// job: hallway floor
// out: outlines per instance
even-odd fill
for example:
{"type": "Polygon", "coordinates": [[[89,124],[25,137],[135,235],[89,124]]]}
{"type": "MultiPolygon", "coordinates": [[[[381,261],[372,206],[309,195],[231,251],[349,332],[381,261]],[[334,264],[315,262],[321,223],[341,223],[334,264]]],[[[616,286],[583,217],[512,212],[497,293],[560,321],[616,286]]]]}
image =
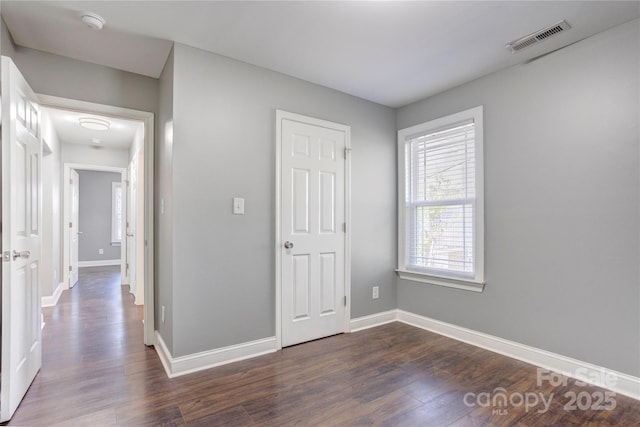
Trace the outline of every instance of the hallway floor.
{"type": "Polygon", "coordinates": [[[154,349],[146,347],[143,342],[142,306],[135,306],[128,286],[120,286],[120,266],[80,268],[79,281],[75,287],[63,293],[55,307],[43,308],[45,326],[42,333],[43,353],[42,368],[15,414],[9,425],[34,426],[54,425],[58,422],[65,426],[75,425],[92,426],[115,424],[115,407],[125,409],[128,404],[135,402],[135,396],[143,395],[140,390],[150,378],[167,378],[154,349]]]}
{"type": "Polygon", "coordinates": [[[295,346],[267,355],[168,380],[154,349],[143,346],[142,307],[136,307],[127,287],[120,286],[119,266],[81,269],[79,284],[64,293],[56,307],[43,309],[46,325],[43,331],[43,366],[10,424],[24,426],[279,426],[283,425],[324,426],[386,425],[393,426],[632,426],[640,420],[640,402],[623,396],[614,396],[615,409],[609,403],[598,410],[569,407],[571,394],[584,397],[576,403],[582,405],[588,397],[592,405],[606,391],[595,387],[579,385],[569,378],[564,386],[553,387],[548,381],[539,386],[534,366],[401,323],[393,323],[355,333],[340,335],[295,346]],[[547,407],[541,402],[527,408],[516,399],[534,394],[550,402],[547,407]],[[501,387],[511,403],[503,407],[494,399],[501,387]],[[495,405],[484,406],[483,393],[488,394],[495,405]]]}

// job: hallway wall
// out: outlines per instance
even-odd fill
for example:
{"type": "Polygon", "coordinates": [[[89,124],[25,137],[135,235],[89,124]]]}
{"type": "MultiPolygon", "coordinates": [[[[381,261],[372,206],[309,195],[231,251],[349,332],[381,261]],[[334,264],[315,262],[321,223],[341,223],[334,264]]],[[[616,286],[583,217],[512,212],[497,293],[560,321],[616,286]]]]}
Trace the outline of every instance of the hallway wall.
{"type": "Polygon", "coordinates": [[[43,220],[42,227],[43,232],[42,241],[41,296],[45,306],[53,303],[53,296],[63,279],[62,268],[62,245],[61,194],[62,146],[48,116],[45,112],[42,116],[43,155],[42,164],[42,216],[43,220]]]}
{"type": "Polygon", "coordinates": [[[117,173],[86,170],[78,170],[79,180],[79,229],[82,233],[79,239],[79,262],[117,260],[119,266],[121,254],[121,246],[112,244],[111,240],[112,218],[112,183],[121,182],[121,174],[117,173]],[[99,254],[100,248],[105,253],[99,254]]]}

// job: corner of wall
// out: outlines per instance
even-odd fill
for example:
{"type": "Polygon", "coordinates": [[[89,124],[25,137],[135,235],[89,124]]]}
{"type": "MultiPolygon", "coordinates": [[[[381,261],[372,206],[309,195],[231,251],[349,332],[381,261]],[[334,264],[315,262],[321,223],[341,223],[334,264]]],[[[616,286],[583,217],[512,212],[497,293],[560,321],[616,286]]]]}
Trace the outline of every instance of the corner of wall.
{"type": "Polygon", "coordinates": [[[156,205],[154,209],[155,261],[155,298],[156,316],[155,323],[158,336],[162,337],[163,343],[170,355],[173,351],[173,302],[174,298],[173,279],[173,216],[172,203],[173,173],[172,169],[173,145],[174,49],[172,48],[167,58],[165,65],[158,81],[158,99],[155,136],[156,150],[154,172],[155,190],[154,198],[156,205]]]}
{"type": "Polygon", "coordinates": [[[13,58],[15,54],[15,44],[12,36],[9,32],[3,17],[0,16],[0,51],[3,56],[7,56],[13,58]]]}

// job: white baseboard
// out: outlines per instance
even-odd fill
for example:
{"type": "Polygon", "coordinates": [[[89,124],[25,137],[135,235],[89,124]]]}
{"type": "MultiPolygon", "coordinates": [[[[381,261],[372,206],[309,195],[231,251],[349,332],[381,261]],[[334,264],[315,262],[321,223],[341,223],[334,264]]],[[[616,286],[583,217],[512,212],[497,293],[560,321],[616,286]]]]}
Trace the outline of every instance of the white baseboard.
{"type": "Polygon", "coordinates": [[[41,306],[44,307],[51,307],[56,305],[64,289],[64,283],[60,282],[58,285],[51,296],[43,296],[41,299],[41,306]]]}
{"type": "Polygon", "coordinates": [[[540,349],[461,327],[401,310],[397,310],[398,321],[470,344],[479,347],[553,371],[578,380],[595,385],[635,399],[640,399],[640,378],[540,349]]]}
{"type": "Polygon", "coordinates": [[[173,359],[164,341],[158,331],[156,329],[155,334],[155,343],[154,347],[156,351],[168,377],[172,379],[171,366],[170,361],[173,359]]]}
{"type": "Polygon", "coordinates": [[[370,315],[357,318],[351,319],[350,324],[350,332],[357,332],[366,329],[371,328],[393,322],[398,320],[398,310],[395,309],[384,312],[377,313],[370,315]]]}
{"type": "Polygon", "coordinates": [[[88,267],[111,266],[117,266],[121,265],[121,260],[119,259],[114,259],[112,260],[102,260],[84,261],[80,261],[78,262],[78,266],[79,268],[88,267]]]}
{"type": "Polygon", "coordinates": [[[174,358],[169,351],[160,334],[156,330],[156,349],[168,377],[171,378],[195,372],[230,363],[274,352],[277,350],[275,337],[271,337],[230,346],[174,358]]]}
{"type": "MultiPolygon", "coordinates": [[[[401,310],[391,310],[350,320],[351,333],[397,321],[423,329],[534,365],[588,383],[640,400],[640,378],[561,355],[494,336],[401,310]]],[[[156,350],[167,374],[170,378],[277,351],[276,337],[272,337],[180,357],[173,358],[157,330],[156,333],[156,350]]]]}

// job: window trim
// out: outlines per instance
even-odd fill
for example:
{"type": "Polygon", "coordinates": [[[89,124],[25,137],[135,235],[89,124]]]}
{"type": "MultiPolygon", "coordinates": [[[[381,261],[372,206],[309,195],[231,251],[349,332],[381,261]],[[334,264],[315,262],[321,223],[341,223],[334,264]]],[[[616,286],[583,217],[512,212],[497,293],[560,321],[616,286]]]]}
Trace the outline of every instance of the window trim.
{"type": "Polygon", "coordinates": [[[120,199],[121,207],[121,220],[124,216],[124,195],[122,182],[112,182],[111,195],[111,246],[122,246],[122,238],[124,233],[124,229],[122,226],[122,221],[118,221],[115,209],[116,205],[116,189],[120,189],[121,201],[120,199]],[[121,231],[121,238],[118,240],[115,234],[118,225],[120,225],[121,231]]]}
{"type": "Polygon", "coordinates": [[[396,271],[401,279],[436,285],[480,292],[484,290],[485,281],[484,274],[484,182],[483,105],[403,129],[398,131],[398,265],[396,271]],[[406,165],[405,148],[408,141],[418,136],[426,134],[472,119],[474,123],[475,135],[475,183],[474,240],[474,275],[449,273],[445,271],[440,274],[436,274],[432,271],[427,272],[407,267],[406,263],[407,245],[409,240],[406,201],[406,165]]]}

